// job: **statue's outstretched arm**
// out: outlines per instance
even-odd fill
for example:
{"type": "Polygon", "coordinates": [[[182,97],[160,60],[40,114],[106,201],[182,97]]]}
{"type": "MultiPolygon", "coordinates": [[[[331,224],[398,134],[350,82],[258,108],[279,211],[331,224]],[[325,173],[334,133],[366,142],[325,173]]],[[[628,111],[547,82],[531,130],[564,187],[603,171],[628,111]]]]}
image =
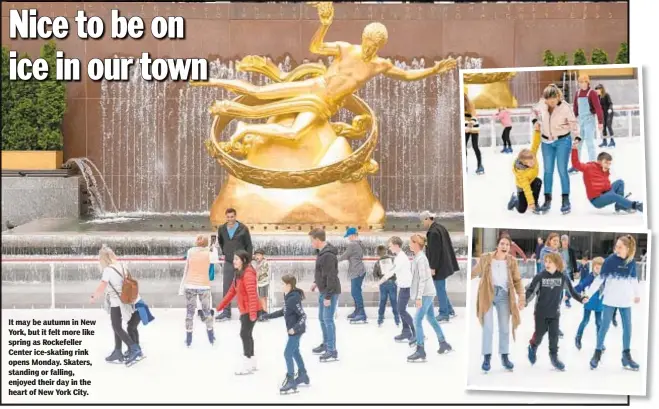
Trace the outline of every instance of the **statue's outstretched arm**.
{"type": "Polygon", "coordinates": [[[390,68],[384,71],[384,75],[391,78],[407,81],[413,81],[423,79],[432,75],[439,74],[450,71],[456,68],[457,64],[455,59],[451,58],[438,62],[432,67],[424,69],[410,70],[402,70],[389,61],[385,62],[390,68]]]}
{"type": "Polygon", "coordinates": [[[315,54],[327,56],[338,56],[340,52],[340,47],[338,43],[325,42],[324,38],[333,20],[334,12],[333,4],[330,2],[311,2],[309,4],[317,8],[321,25],[312,38],[310,45],[310,51],[315,54]]]}

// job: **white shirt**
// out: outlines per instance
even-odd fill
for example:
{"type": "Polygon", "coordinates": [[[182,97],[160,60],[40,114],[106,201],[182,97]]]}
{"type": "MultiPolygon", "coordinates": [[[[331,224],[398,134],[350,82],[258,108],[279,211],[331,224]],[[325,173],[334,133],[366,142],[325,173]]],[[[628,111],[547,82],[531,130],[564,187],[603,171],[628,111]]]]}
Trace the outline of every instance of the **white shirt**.
{"type": "Polygon", "coordinates": [[[103,271],[101,281],[108,283],[106,287],[105,292],[109,300],[111,307],[120,307],[122,303],[117,293],[121,294],[123,283],[123,267],[116,263],[105,268],[103,271]]]}
{"type": "Polygon", "coordinates": [[[493,258],[491,267],[492,271],[492,282],[495,287],[501,287],[507,290],[508,286],[508,271],[507,264],[506,260],[494,260],[493,258]]]}
{"type": "Polygon", "coordinates": [[[410,288],[412,281],[411,264],[409,259],[405,253],[401,250],[396,256],[394,260],[393,268],[393,272],[396,276],[396,280],[399,288],[410,288]]]}

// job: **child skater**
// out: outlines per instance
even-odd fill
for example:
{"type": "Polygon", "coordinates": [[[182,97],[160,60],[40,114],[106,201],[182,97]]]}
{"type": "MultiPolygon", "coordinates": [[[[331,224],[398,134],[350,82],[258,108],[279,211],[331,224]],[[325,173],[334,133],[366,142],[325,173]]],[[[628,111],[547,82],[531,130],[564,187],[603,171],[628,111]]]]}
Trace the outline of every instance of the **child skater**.
{"type": "Polygon", "coordinates": [[[643,203],[638,201],[629,201],[625,195],[624,188],[624,181],[620,179],[611,184],[609,179],[612,160],[612,156],[606,152],[601,152],[597,157],[597,161],[582,163],[579,160],[579,156],[577,146],[580,143],[576,140],[572,149],[572,164],[575,169],[583,173],[583,181],[586,188],[586,193],[589,200],[594,207],[600,209],[615,203],[615,212],[624,211],[628,213],[638,211],[643,213],[643,203]]]}
{"type": "Polygon", "coordinates": [[[400,318],[398,309],[396,276],[394,270],[393,262],[394,258],[387,254],[387,248],[383,245],[378,245],[376,251],[380,259],[375,264],[373,270],[373,277],[378,280],[380,301],[379,300],[378,319],[378,326],[382,325],[384,320],[384,316],[387,300],[389,300],[393,313],[396,326],[400,326],[400,318]]]}
{"type": "Polygon", "coordinates": [[[469,99],[466,93],[464,93],[464,116],[465,138],[465,153],[468,146],[466,146],[471,138],[472,147],[477,160],[477,165],[476,174],[480,175],[484,174],[484,169],[482,163],[482,158],[479,146],[479,139],[480,127],[475,108],[473,104],[469,99]]]}
{"type": "MultiPolygon", "coordinates": [[[[573,108],[574,112],[574,116],[578,119],[580,130],[579,134],[581,139],[585,141],[588,152],[589,161],[595,160],[595,141],[598,127],[601,131],[604,122],[602,109],[598,93],[590,87],[590,82],[588,74],[581,74],[578,79],[579,89],[575,94],[573,108]]],[[[568,171],[575,174],[577,171],[573,161],[572,168],[568,171]]],[[[578,154],[580,157],[581,149],[581,144],[578,149],[578,154]]]]}
{"type": "MultiPolygon", "coordinates": [[[[590,319],[591,312],[594,313],[595,319],[596,333],[598,333],[601,327],[602,309],[601,291],[596,291],[592,296],[588,302],[584,306],[584,314],[576,335],[575,342],[576,347],[580,350],[582,347],[582,339],[583,333],[590,319]]],[[[575,291],[582,293],[589,287],[597,276],[599,276],[604,260],[602,257],[596,257],[592,262],[592,273],[589,273],[586,266],[586,270],[582,270],[581,278],[579,284],[575,287],[575,291]]]]}
{"type": "Polygon", "coordinates": [[[296,287],[296,278],[292,275],[287,275],[282,276],[283,288],[285,295],[284,305],[282,309],[269,314],[265,314],[266,319],[271,319],[284,317],[288,334],[288,340],[285,348],[284,355],[286,363],[287,371],[286,377],[280,390],[280,393],[296,392],[298,385],[303,384],[308,385],[310,381],[299,349],[300,339],[306,328],[306,315],[302,306],[302,300],[305,298],[303,290],[296,287]],[[297,375],[294,379],[294,365],[296,362],[298,369],[297,375]]]}
{"type": "Polygon", "coordinates": [[[565,273],[562,257],[557,253],[550,253],[544,256],[545,270],[534,277],[526,292],[526,306],[537,292],[537,299],[534,312],[535,322],[535,334],[528,347],[528,358],[531,364],[535,364],[537,357],[537,349],[547,331],[549,335],[549,353],[552,366],[561,371],[565,369],[565,365],[558,359],[558,350],[560,307],[563,289],[567,288],[573,298],[580,302],[587,302],[589,297],[583,297],[575,291],[569,279],[565,273]]]}
{"type": "Polygon", "coordinates": [[[517,189],[517,192],[512,195],[508,205],[508,210],[516,209],[520,213],[525,213],[527,209],[534,211],[536,210],[542,184],[542,180],[538,178],[538,169],[537,152],[540,146],[541,133],[540,130],[540,124],[533,120],[534,126],[533,139],[531,149],[524,149],[519,152],[518,156],[513,165],[513,172],[517,189]]]}
{"type": "Polygon", "coordinates": [[[499,120],[504,128],[502,134],[502,139],[504,148],[500,153],[513,153],[510,137],[510,133],[512,129],[512,121],[510,111],[503,107],[499,107],[496,115],[495,113],[495,120],[499,120]]]}
{"type": "Polygon", "coordinates": [[[264,317],[268,311],[268,299],[270,276],[269,272],[270,270],[268,261],[265,258],[265,250],[257,249],[254,253],[254,259],[255,261],[254,266],[257,273],[257,281],[259,301],[261,309],[258,314],[259,318],[259,321],[265,321],[264,317]]]}
{"type": "Polygon", "coordinates": [[[638,370],[639,366],[632,358],[630,353],[631,335],[631,309],[632,303],[640,303],[640,291],[634,258],[636,250],[636,241],[630,234],[617,238],[613,254],[606,258],[602,266],[600,275],[596,277],[586,291],[587,298],[591,296],[604,285],[602,292],[602,322],[597,335],[597,346],[590,363],[591,369],[597,369],[604,349],[604,341],[610,325],[615,309],[619,309],[623,332],[622,336],[623,346],[621,363],[625,369],[638,370]]]}

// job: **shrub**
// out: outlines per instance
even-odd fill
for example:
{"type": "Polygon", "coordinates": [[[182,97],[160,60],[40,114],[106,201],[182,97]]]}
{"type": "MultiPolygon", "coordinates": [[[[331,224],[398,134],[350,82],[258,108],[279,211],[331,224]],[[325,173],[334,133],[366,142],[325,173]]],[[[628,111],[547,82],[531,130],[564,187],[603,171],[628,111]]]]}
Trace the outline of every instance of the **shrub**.
{"type": "Polygon", "coordinates": [[[584,50],[580,48],[575,51],[573,58],[574,58],[573,63],[573,65],[588,65],[588,63],[586,55],[584,50]]]}
{"type": "Polygon", "coordinates": [[[621,43],[615,59],[615,63],[618,64],[628,64],[629,62],[629,56],[628,43],[621,43]]]}
{"type": "Polygon", "coordinates": [[[567,55],[568,54],[564,52],[556,58],[556,62],[555,65],[558,66],[565,66],[569,65],[569,59],[567,55]]]}
{"type": "Polygon", "coordinates": [[[591,56],[591,60],[592,64],[601,65],[605,64],[609,64],[608,55],[605,51],[599,48],[596,48],[592,50],[591,56]]]}
{"type": "Polygon", "coordinates": [[[554,55],[552,51],[548,49],[544,51],[543,58],[543,63],[547,66],[555,66],[556,64],[556,60],[554,55]]]}

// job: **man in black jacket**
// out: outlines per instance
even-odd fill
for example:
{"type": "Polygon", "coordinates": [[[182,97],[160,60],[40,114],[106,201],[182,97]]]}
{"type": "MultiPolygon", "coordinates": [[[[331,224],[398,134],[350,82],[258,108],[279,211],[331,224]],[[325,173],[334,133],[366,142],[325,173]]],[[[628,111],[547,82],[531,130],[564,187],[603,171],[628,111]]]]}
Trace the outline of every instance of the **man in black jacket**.
{"type": "Polygon", "coordinates": [[[452,305],[448,297],[446,287],[446,279],[456,272],[460,270],[455,254],[450,235],[446,228],[436,221],[433,214],[426,211],[421,216],[425,229],[427,227],[427,240],[426,253],[432,273],[439,304],[439,314],[436,320],[447,322],[455,315],[452,305]]]}
{"type": "Polygon", "coordinates": [[[341,287],[338,275],[338,249],[326,241],[326,232],[322,229],[314,229],[309,234],[312,246],[318,253],[315,265],[314,282],[311,288],[312,293],[317,288],[319,291],[319,320],[321,327],[323,338],[322,344],[312,350],[314,354],[321,354],[320,359],[321,362],[333,361],[338,359],[338,355],[336,347],[336,330],[334,318],[339,296],[341,292],[341,287]]]}
{"type": "MultiPolygon", "coordinates": [[[[225,258],[223,269],[223,296],[227,295],[235,276],[233,264],[234,253],[239,250],[245,250],[251,255],[253,251],[253,247],[249,230],[247,226],[237,221],[236,216],[237,216],[236,209],[229,208],[225,211],[226,223],[220,226],[217,234],[219,246],[225,258]]],[[[231,319],[231,305],[228,305],[222,313],[216,316],[217,322],[231,319]]]]}

